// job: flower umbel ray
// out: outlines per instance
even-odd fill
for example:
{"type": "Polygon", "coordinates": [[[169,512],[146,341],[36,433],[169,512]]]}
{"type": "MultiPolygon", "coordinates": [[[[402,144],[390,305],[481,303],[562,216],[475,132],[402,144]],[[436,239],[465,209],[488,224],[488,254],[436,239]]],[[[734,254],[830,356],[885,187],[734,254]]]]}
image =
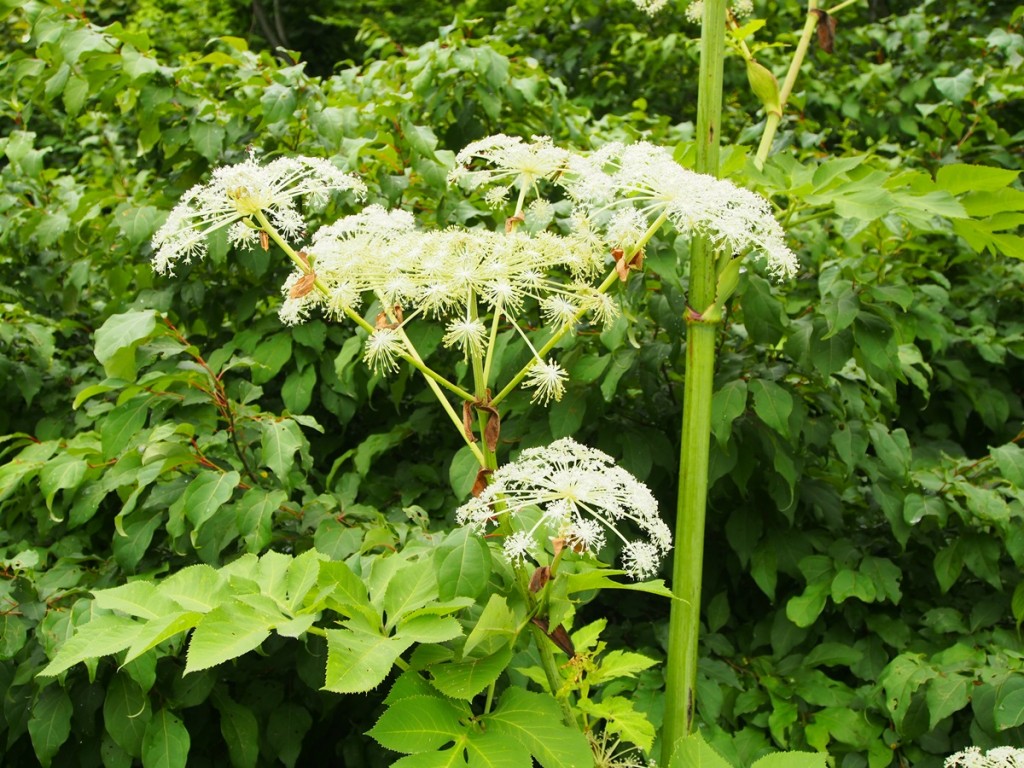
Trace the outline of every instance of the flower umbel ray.
{"type": "Polygon", "coordinates": [[[505,540],[505,551],[510,560],[522,562],[527,558],[536,559],[543,547],[539,537],[559,538],[576,551],[597,554],[604,545],[606,531],[623,542],[623,567],[632,577],[638,579],[650,578],[656,573],[662,558],[671,548],[671,531],[658,514],[656,501],[648,489],[606,454],[566,437],[544,447],[527,449],[513,462],[496,469],[486,490],[457,510],[457,520],[482,532],[498,524],[503,515],[509,520],[512,532],[505,540]],[[541,513],[538,521],[527,524],[523,511],[537,507],[541,513]],[[619,528],[627,522],[640,533],[632,539],[619,528]]]}
{"type": "Polygon", "coordinates": [[[322,207],[332,191],[350,190],[362,197],[366,186],[355,177],[340,170],[325,159],[307,157],[279,158],[261,166],[251,149],[248,159],[239,164],[217,168],[208,183],[195,186],[186,192],[153,238],[154,268],[159,273],[170,273],[178,261],[188,263],[194,258],[205,256],[207,249],[206,239],[214,231],[236,223],[241,227],[232,228],[231,240],[245,245],[245,220],[261,211],[284,235],[297,236],[305,224],[296,207],[297,199],[304,198],[312,207],[322,207]]]}

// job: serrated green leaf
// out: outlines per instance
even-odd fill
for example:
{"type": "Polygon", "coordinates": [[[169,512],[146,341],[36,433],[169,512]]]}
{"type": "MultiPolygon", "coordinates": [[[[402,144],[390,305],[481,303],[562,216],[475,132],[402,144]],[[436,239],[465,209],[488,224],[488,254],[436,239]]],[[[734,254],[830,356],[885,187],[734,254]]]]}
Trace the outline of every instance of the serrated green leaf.
{"type": "Polygon", "coordinates": [[[936,183],[943,189],[955,195],[967,192],[993,192],[1002,190],[1014,182],[1020,174],[1019,171],[993,167],[956,163],[941,166],[936,173],[936,183]]]}
{"type": "Polygon", "coordinates": [[[456,619],[450,616],[440,616],[428,614],[419,614],[400,622],[396,631],[395,637],[401,637],[417,643],[442,643],[463,635],[462,626],[456,619]]]}
{"type": "Polygon", "coordinates": [[[161,709],[152,718],[146,728],[142,743],[142,760],[145,768],[186,768],[190,746],[190,736],[182,721],[166,709],[161,709]]]}
{"type": "Polygon", "coordinates": [[[220,604],[204,616],[193,632],[189,643],[185,673],[196,672],[238,657],[258,647],[269,635],[274,626],[285,618],[279,613],[270,613],[239,601],[220,604]]]}
{"type": "Polygon", "coordinates": [[[451,741],[458,740],[467,728],[460,722],[468,713],[465,707],[439,697],[429,696],[412,696],[392,703],[368,733],[373,738],[384,747],[403,754],[412,754],[434,751],[451,741]]]}
{"type": "Polygon", "coordinates": [[[398,658],[414,641],[400,637],[391,638],[369,632],[346,629],[338,630],[327,630],[328,654],[325,690],[341,693],[353,693],[369,691],[384,681],[398,658]]]}
{"type": "Polygon", "coordinates": [[[158,585],[159,594],[174,601],[184,610],[206,613],[225,601],[230,595],[227,580],[215,569],[208,565],[202,564],[187,567],[170,576],[158,585]]]}
{"type": "Polygon", "coordinates": [[[508,607],[506,598],[502,595],[492,594],[463,646],[463,655],[468,656],[478,649],[481,654],[493,654],[506,645],[510,645],[518,633],[518,627],[513,611],[508,607]]]}
{"type": "Polygon", "coordinates": [[[81,661],[113,654],[126,648],[132,643],[141,630],[143,625],[129,618],[115,615],[103,615],[95,617],[88,623],[77,628],[74,636],[61,645],[56,655],[51,662],[38,673],[41,676],[55,676],[81,661]]]}
{"type": "Polygon", "coordinates": [[[388,581],[383,602],[383,609],[387,619],[386,629],[390,630],[407,614],[427,604],[437,594],[437,575],[432,561],[424,559],[416,562],[408,562],[388,581]]]}
{"type": "Polygon", "coordinates": [[[598,702],[588,699],[579,701],[580,709],[593,717],[605,720],[604,733],[617,735],[646,752],[650,751],[655,737],[655,728],[643,713],[636,710],[633,702],[622,696],[606,696],[598,702]]]}
{"type": "Polygon", "coordinates": [[[590,570],[565,576],[567,583],[567,594],[572,594],[584,591],[603,589],[617,589],[642,592],[660,596],[672,599],[676,599],[670,589],[666,587],[663,580],[658,579],[642,582],[622,582],[616,581],[610,577],[626,575],[624,571],[609,569],[603,570],[590,570]]]}
{"type": "Polygon", "coordinates": [[[128,650],[125,657],[125,665],[161,643],[196,626],[205,614],[191,611],[179,611],[152,619],[146,623],[137,635],[128,650]]]}
{"type": "Polygon", "coordinates": [[[678,740],[673,748],[669,768],[733,768],[712,746],[707,743],[701,733],[697,731],[678,740]]]}
{"type": "Polygon", "coordinates": [[[512,657],[512,647],[508,646],[491,655],[481,658],[473,658],[458,662],[438,664],[431,667],[432,683],[442,693],[452,698],[470,700],[498,678],[508,666],[512,657]]]}
{"type": "Polygon", "coordinates": [[[932,80],[936,88],[943,96],[954,104],[961,104],[970,92],[975,82],[975,77],[971,69],[966,69],[953,77],[937,77],[932,80]]]}
{"type": "Polygon", "coordinates": [[[146,619],[155,619],[177,610],[177,604],[158,593],[156,584],[142,579],[118,587],[93,591],[94,600],[97,607],[106,610],[115,610],[146,619]]]}
{"type": "Polygon", "coordinates": [[[514,739],[524,746],[544,768],[592,768],[593,759],[587,740],[581,732],[564,724],[558,706],[552,697],[529,692],[519,688],[509,688],[502,695],[499,705],[493,713],[482,718],[488,730],[514,739]]]}

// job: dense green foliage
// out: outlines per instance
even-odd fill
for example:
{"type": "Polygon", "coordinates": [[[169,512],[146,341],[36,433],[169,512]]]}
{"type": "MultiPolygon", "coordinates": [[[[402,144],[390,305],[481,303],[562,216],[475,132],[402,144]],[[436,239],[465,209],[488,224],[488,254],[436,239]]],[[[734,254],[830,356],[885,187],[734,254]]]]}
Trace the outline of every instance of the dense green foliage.
{"type": "MultiPolygon", "coordinates": [[[[697,31],[671,10],[651,20],[632,7],[579,0],[558,9],[522,0],[501,19],[449,23],[447,5],[409,20],[393,9],[367,24],[321,12],[354,43],[340,53],[294,26],[289,42],[323,77],[263,49],[243,6],[145,3],[95,18],[68,4],[3,2],[0,116],[0,399],[0,736],[6,765],[170,765],[193,744],[188,765],[391,764],[396,750],[430,753],[448,740],[411,747],[394,724],[428,709],[454,741],[480,687],[456,675],[349,681],[329,660],[332,637],[303,635],[316,611],[375,612],[395,643],[382,673],[416,641],[418,669],[429,667],[455,612],[490,592],[459,587],[413,632],[395,601],[430,580],[447,552],[474,547],[451,528],[453,510],[469,491],[461,444],[410,370],[382,379],[363,365],[353,328],[319,321],[284,329],[275,315],[286,265],[272,251],[237,260],[220,241],[208,259],[159,278],[151,272],[149,239],[182,193],[255,143],[265,152],[332,157],[367,183],[370,200],[412,211],[428,225],[494,223],[482,200],[455,195],[444,182],[456,150],[486,134],[545,135],[582,148],[643,134],[689,159],[697,31]],[[227,626],[252,621],[229,649],[211,621],[184,652],[185,621],[132,650],[127,606],[176,599],[172,574],[204,574],[203,590],[235,590],[208,611],[227,626]],[[84,625],[95,634],[77,657],[71,636],[84,625]],[[268,572],[280,574],[279,592],[251,587],[268,572]],[[65,648],[59,677],[38,675],[65,648]],[[274,602],[258,622],[240,608],[274,602]],[[323,597],[342,583],[351,602],[323,597]]],[[[699,710],[704,735],[733,765],[749,765],[772,747],[827,751],[840,767],[933,766],[962,745],[1024,744],[1024,447],[1024,240],[1024,195],[1017,180],[1023,140],[1021,8],[931,1],[856,5],[839,12],[835,53],[813,52],[767,165],[752,163],[761,118],[737,57],[727,71],[726,173],[772,198],[804,269],[796,281],[776,285],[750,269],[728,305],[717,374],[699,710]]],[[[686,239],[663,233],[648,249],[644,274],[622,288],[625,316],[603,333],[581,333],[561,360],[571,375],[567,397],[545,410],[518,395],[507,400],[501,436],[511,450],[568,435],[613,454],[672,508],[681,386],[686,239]]],[[[661,672],[640,658],[661,659],[667,607],[659,594],[596,600],[581,586],[572,607],[577,648],[608,649],[585,706],[628,742],[646,746],[661,717],[661,672]],[[643,718],[616,717],[617,698],[630,698],[643,718]]],[[[772,0],[755,8],[767,24],[746,41],[781,78],[803,15],[798,3],[772,0]]],[[[510,686],[487,720],[491,731],[517,728],[516,712],[533,709],[553,725],[523,749],[580,748],[547,699],[510,686]]],[[[438,330],[424,324],[417,342],[428,360],[458,364],[438,330]]],[[[504,669],[514,649],[488,636],[477,654],[504,669]]],[[[322,214],[326,221],[352,208],[341,196],[322,214]]]]}

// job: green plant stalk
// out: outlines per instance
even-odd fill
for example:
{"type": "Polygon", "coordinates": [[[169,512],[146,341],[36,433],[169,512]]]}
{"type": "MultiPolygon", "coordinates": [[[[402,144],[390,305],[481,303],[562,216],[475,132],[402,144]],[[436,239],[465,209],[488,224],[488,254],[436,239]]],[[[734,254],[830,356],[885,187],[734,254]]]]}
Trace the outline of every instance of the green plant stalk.
{"type": "Polygon", "coordinates": [[[818,22],[816,11],[818,4],[817,0],[808,0],[807,14],[804,27],[779,94],[780,111],[767,113],[766,122],[755,158],[755,163],[758,167],[762,167],[768,156],[784,111],[795,84],[800,69],[806,56],[810,41],[816,30],[818,22]]]}
{"type": "MultiPolygon", "coordinates": [[[[672,587],[675,598],[671,606],[667,670],[665,716],[662,737],[662,763],[668,765],[676,742],[691,732],[694,720],[699,619],[710,442],[711,410],[717,324],[702,322],[699,314],[690,310],[687,314],[687,344],[680,461],[672,587]]],[[[726,0],[705,0],[700,55],[697,127],[697,171],[718,177],[726,16],[726,0]]],[[[716,278],[715,253],[705,236],[694,236],[691,246],[688,306],[699,312],[715,303],[716,278]]]]}

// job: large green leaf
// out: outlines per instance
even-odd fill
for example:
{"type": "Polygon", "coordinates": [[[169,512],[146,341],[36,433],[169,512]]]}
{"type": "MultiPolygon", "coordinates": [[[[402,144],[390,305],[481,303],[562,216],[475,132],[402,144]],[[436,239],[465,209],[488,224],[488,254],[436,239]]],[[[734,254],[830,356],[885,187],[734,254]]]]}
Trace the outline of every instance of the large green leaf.
{"type": "Polygon", "coordinates": [[[581,732],[564,724],[560,709],[552,697],[529,692],[519,688],[508,688],[502,696],[498,706],[492,714],[483,718],[487,729],[516,740],[526,748],[543,768],[590,768],[593,764],[593,758],[587,740],[581,732]]]}
{"type": "Polygon", "coordinates": [[[328,654],[325,689],[339,693],[353,693],[369,691],[385,680],[399,656],[412,644],[413,640],[400,637],[393,638],[363,631],[344,629],[340,630],[327,630],[328,654]]]}
{"type": "Polygon", "coordinates": [[[126,648],[131,644],[142,629],[143,625],[130,618],[114,615],[102,615],[93,618],[90,622],[77,628],[74,636],[62,644],[52,661],[37,674],[44,676],[55,676],[76,664],[87,659],[113,654],[126,648]]]}
{"type": "Polygon", "coordinates": [[[27,726],[35,753],[41,765],[48,768],[60,748],[70,735],[73,706],[71,699],[64,689],[56,685],[51,685],[43,690],[32,709],[32,713],[27,726]]]}
{"type": "Polygon", "coordinates": [[[135,377],[135,348],[150,336],[156,330],[158,315],[152,310],[140,310],[114,315],[108,318],[96,332],[94,353],[109,377],[131,380],[135,377]]]}
{"type": "Polygon", "coordinates": [[[457,740],[466,728],[460,721],[469,714],[466,706],[434,696],[409,696],[393,703],[368,733],[384,747],[405,754],[411,754],[436,750],[453,740],[457,740]]]}
{"type": "Polygon", "coordinates": [[[200,622],[193,633],[189,645],[185,673],[199,671],[238,657],[258,647],[269,635],[274,625],[286,619],[279,614],[269,613],[237,601],[222,604],[211,610],[200,622]]]}
{"type": "Polygon", "coordinates": [[[142,760],[145,768],[185,768],[190,750],[190,735],[180,719],[166,709],[161,709],[152,718],[146,728],[142,744],[142,760]]]}

